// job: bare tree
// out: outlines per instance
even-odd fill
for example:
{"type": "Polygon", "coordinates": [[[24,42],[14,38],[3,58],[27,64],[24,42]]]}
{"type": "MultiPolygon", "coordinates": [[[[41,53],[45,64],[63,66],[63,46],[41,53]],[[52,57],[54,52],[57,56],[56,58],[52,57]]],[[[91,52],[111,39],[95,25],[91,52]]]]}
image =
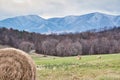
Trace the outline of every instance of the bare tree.
{"type": "Polygon", "coordinates": [[[30,51],[35,49],[34,44],[30,42],[24,41],[25,42],[21,42],[19,45],[19,49],[20,49],[26,52],[30,52],[30,51]]]}
{"type": "Polygon", "coordinates": [[[58,40],[54,39],[46,39],[46,40],[42,42],[42,48],[44,52],[44,54],[56,55],[57,54],[56,51],[56,45],[58,44],[58,40]]]}
{"type": "Polygon", "coordinates": [[[66,39],[62,41],[57,45],[56,50],[57,48],[57,53],[61,56],[70,56],[75,55],[82,54],[82,48],[81,44],[77,41],[78,42],[73,42],[69,39],[66,39]]]}

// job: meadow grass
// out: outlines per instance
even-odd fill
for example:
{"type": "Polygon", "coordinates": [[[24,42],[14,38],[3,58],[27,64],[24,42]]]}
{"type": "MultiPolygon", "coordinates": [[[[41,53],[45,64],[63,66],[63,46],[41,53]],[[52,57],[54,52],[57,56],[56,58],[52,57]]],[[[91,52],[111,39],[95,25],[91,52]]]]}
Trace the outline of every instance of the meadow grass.
{"type": "Polygon", "coordinates": [[[37,55],[31,55],[35,62],[37,66],[37,76],[38,80],[120,80],[120,54],[108,54],[104,55],[100,55],[101,57],[101,59],[98,59],[97,56],[99,55],[92,55],[86,56],[82,56],[81,60],[78,60],[76,56],[74,57],[52,57],[54,56],[48,57],[41,57],[37,55]]]}

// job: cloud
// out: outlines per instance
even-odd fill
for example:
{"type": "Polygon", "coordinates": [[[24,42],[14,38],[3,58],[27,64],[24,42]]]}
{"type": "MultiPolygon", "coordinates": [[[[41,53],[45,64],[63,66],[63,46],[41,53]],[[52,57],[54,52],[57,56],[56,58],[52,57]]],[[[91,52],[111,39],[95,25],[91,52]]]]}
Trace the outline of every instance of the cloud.
{"type": "Polygon", "coordinates": [[[120,7],[119,9],[120,1],[118,0],[0,0],[0,19],[2,19],[8,17],[23,15],[27,15],[34,14],[40,15],[42,17],[46,17],[44,18],[51,17],[56,17],[70,15],[80,15],[85,13],[96,12],[96,11],[108,13],[113,14],[120,14],[120,7]]]}

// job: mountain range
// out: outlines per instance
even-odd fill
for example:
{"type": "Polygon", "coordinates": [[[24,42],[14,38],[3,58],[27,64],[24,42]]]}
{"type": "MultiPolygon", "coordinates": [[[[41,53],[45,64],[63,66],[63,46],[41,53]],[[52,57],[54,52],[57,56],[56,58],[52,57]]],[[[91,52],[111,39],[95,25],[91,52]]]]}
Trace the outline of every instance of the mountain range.
{"type": "Polygon", "coordinates": [[[14,29],[23,30],[31,32],[44,33],[54,33],[71,32],[81,32],[89,30],[93,30],[94,29],[98,30],[105,27],[109,27],[120,26],[120,15],[112,15],[96,12],[92,13],[91,13],[78,16],[69,16],[58,18],[53,18],[45,19],[37,15],[33,15],[19,16],[11,18],[8,18],[0,21],[0,27],[12,28],[14,29]]]}

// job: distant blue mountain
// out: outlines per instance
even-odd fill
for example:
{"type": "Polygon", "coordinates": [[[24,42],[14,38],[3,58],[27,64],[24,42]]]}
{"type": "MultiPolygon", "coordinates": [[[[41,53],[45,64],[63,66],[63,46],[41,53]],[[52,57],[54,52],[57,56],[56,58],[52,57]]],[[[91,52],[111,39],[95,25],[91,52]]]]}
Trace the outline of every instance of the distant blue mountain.
{"type": "Polygon", "coordinates": [[[54,33],[71,32],[79,32],[95,29],[100,29],[106,27],[120,26],[120,18],[119,14],[118,16],[113,15],[109,15],[101,13],[95,12],[96,13],[91,13],[79,16],[68,16],[60,18],[56,18],[44,19],[36,15],[33,15],[21,16],[10,18],[0,21],[0,26],[3,27],[11,28],[21,30],[25,30],[30,32],[45,33],[54,33]]]}

